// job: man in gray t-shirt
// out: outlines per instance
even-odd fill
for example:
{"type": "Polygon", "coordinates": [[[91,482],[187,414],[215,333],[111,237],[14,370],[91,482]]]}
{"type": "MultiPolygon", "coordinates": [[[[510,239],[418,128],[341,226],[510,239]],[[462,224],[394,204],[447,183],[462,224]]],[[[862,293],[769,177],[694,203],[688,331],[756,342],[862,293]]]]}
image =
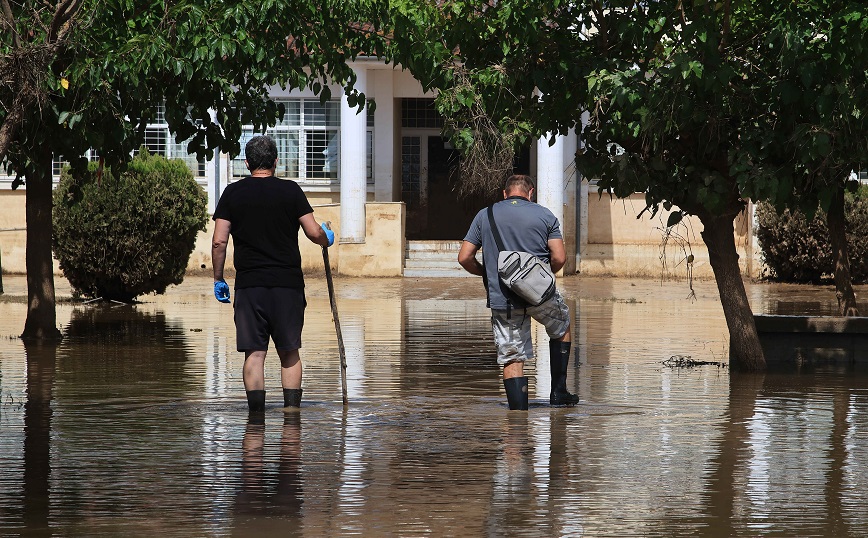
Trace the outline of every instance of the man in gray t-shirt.
{"type": "MultiPolygon", "coordinates": [[[[497,272],[498,251],[486,208],[479,211],[473,221],[460,249],[458,260],[464,269],[473,274],[483,277],[492,314],[492,326],[498,353],[498,362],[503,368],[503,380],[510,409],[528,410],[527,378],[523,373],[524,362],[533,356],[530,328],[530,320],[535,319],[545,327],[550,338],[552,388],[549,403],[554,406],[577,404],[580,398],[566,390],[566,380],[571,342],[570,327],[570,312],[558,290],[552,298],[537,306],[529,306],[502,285],[497,272]],[[482,247],[484,264],[480,264],[474,256],[482,247]]],[[[505,199],[493,205],[493,215],[505,249],[528,252],[550,263],[553,272],[560,270],[566,261],[564,244],[557,218],[546,208],[530,201],[534,191],[532,179],[525,175],[513,175],[507,179],[503,193],[505,199]]]]}

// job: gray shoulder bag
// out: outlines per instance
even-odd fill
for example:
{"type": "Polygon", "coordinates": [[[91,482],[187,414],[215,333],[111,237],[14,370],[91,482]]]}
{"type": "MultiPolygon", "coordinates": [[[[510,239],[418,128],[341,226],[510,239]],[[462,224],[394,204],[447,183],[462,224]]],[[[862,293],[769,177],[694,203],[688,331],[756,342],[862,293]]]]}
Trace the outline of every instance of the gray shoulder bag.
{"type": "Polygon", "coordinates": [[[493,206],[489,206],[487,211],[490,224],[498,250],[498,274],[503,284],[531,306],[537,306],[554,296],[556,290],[555,277],[548,262],[526,252],[505,250],[503,243],[494,219],[493,206]]]}

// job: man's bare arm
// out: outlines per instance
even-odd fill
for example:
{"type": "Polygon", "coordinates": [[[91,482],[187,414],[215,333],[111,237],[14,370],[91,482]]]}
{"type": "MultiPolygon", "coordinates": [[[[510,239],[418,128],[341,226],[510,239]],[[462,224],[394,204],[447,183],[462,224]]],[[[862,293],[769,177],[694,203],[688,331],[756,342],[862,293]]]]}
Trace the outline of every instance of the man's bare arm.
{"type": "Polygon", "coordinates": [[[227,248],[231,225],[230,221],[219,218],[215,220],[215,226],[212,238],[211,254],[212,262],[212,268],[215,282],[224,280],[224,268],[227,248]]]}
{"type": "Polygon", "coordinates": [[[299,222],[307,238],[312,242],[321,246],[326,247],[328,246],[328,238],[325,232],[317,221],[312,213],[309,213],[299,218],[299,222]]]}
{"type": "Polygon", "coordinates": [[[458,262],[467,272],[479,276],[483,276],[484,272],[484,268],[482,264],[479,263],[475,256],[480,247],[468,241],[463,241],[458,256],[458,262]]]}
{"type": "Polygon", "coordinates": [[[559,239],[549,239],[547,243],[550,253],[550,264],[552,271],[556,273],[565,265],[566,259],[566,254],[563,239],[557,238],[559,239]]]}

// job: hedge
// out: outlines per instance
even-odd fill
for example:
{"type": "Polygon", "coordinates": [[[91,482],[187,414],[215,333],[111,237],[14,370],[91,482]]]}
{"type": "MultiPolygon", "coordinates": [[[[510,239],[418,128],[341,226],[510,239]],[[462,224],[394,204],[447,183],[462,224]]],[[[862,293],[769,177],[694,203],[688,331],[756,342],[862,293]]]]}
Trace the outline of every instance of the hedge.
{"type": "Polygon", "coordinates": [[[65,169],[54,195],[53,229],[54,253],[76,296],[110,299],[128,302],[141,295],[153,292],[163,294],[169,285],[181,283],[199,231],[204,230],[207,223],[207,197],[183,161],[149,154],[144,148],[119,175],[106,166],[99,178],[97,163],[91,163],[84,177],[74,177],[65,169]]]}

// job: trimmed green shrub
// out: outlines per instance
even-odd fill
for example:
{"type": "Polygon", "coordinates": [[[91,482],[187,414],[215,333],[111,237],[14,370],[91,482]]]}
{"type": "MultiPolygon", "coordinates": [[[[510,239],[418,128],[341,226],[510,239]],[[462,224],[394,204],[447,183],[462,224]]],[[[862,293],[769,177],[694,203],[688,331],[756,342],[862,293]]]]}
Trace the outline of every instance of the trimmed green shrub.
{"type": "MultiPolygon", "coordinates": [[[[768,272],[767,277],[773,280],[789,282],[808,282],[817,283],[833,276],[833,260],[825,213],[821,209],[810,223],[801,212],[786,210],[779,214],[770,204],[760,203],[756,207],[756,234],[764,263],[768,272]]],[[[868,282],[868,198],[868,187],[862,186],[855,195],[847,193],[845,200],[846,231],[851,274],[854,283],[868,282]]]]}
{"type": "Polygon", "coordinates": [[[208,221],[206,196],[183,161],[148,154],[144,148],[119,175],[106,166],[99,179],[97,163],[91,163],[87,173],[76,179],[65,169],[54,195],[53,227],[54,254],[77,296],[99,297],[127,302],[142,294],[164,293],[167,286],[181,283],[199,231],[204,230],[208,221]]]}

